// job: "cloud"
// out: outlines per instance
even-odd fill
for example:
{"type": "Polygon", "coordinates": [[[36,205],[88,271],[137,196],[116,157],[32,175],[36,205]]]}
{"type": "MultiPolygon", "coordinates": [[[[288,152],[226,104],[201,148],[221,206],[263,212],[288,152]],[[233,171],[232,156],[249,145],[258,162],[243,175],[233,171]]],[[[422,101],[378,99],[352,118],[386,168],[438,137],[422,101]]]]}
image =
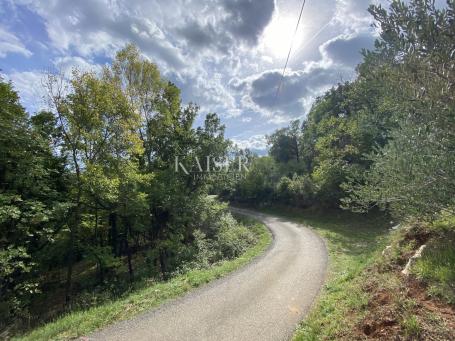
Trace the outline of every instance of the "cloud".
{"type": "MultiPolygon", "coordinates": [[[[203,11],[203,15],[207,19],[203,19],[193,16],[183,17],[185,23],[175,29],[175,32],[186,40],[186,47],[194,51],[211,48],[214,52],[226,54],[232,54],[241,44],[256,45],[264,29],[270,21],[275,10],[275,0],[269,0],[255,1],[249,0],[220,0],[212,2],[211,6],[207,6],[203,11]]],[[[191,7],[194,2],[189,2],[187,5],[191,7]]]]}
{"type": "Polygon", "coordinates": [[[185,25],[181,27],[177,28],[176,32],[180,34],[184,38],[185,38],[190,45],[196,47],[208,47],[213,44],[216,44],[216,39],[215,39],[218,34],[215,30],[212,24],[208,24],[204,26],[200,23],[195,20],[192,20],[185,25]]]}
{"type": "Polygon", "coordinates": [[[45,92],[44,88],[42,84],[43,77],[43,73],[38,71],[26,71],[24,72],[14,72],[6,75],[6,77],[12,81],[15,89],[19,92],[20,96],[21,104],[25,106],[30,112],[36,112],[42,109],[46,108],[45,98],[45,92]]]}
{"type": "Polygon", "coordinates": [[[240,138],[232,138],[233,142],[240,148],[244,149],[247,148],[254,151],[262,150],[266,150],[267,144],[266,136],[262,134],[258,134],[244,139],[240,138]]]}
{"type": "MultiPolygon", "coordinates": [[[[26,7],[27,17],[36,16],[44,31],[35,37],[26,37],[34,44],[20,45],[20,40],[8,37],[25,56],[34,53],[33,64],[26,66],[12,63],[5,72],[14,77],[25,101],[33,105],[33,84],[37,84],[34,70],[45,69],[50,61],[65,72],[75,66],[84,71],[97,70],[105,63],[109,63],[115,52],[131,41],[138,46],[145,57],[157,64],[164,76],[181,88],[183,103],[194,102],[201,106],[201,116],[208,112],[217,112],[227,123],[227,137],[236,137],[246,145],[265,148],[264,139],[259,137],[307,113],[314,99],[339,81],[353,79],[355,65],[360,59],[359,49],[370,46],[374,36],[366,10],[371,0],[342,0],[309,2],[305,8],[301,29],[304,43],[293,55],[278,95],[276,95],[284,61],[278,54],[280,38],[284,33],[283,27],[274,25],[274,21],[288,23],[292,32],[301,2],[294,0],[169,0],[165,1],[157,0],[58,0],[14,0],[18,16],[26,7]],[[42,42],[48,49],[32,49],[42,42]]],[[[23,37],[19,20],[14,35],[23,37]]],[[[8,27],[14,27],[14,18],[8,21],[8,27]]]]}
{"type": "Polygon", "coordinates": [[[302,70],[287,70],[285,76],[282,78],[282,70],[270,70],[247,77],[242,80],[237,78],[232,78],[229,83],[230,88],[236,92],[244,94],[241,101],[242,105],[263,115],[268,118],[268,122],[280,126],[296,118],[301,118],[307,114],[313,100],[331,87],[340,82],[350,80],[355,77],[355,66],[362,60],[361,49],[373,47],[374,37],[368,33],[361,33],[357,34],[345,34],[339,35],[321,44],[319,48],[321,61],[304,63],[302,70]]]}
{"type": "Polygon", "coordinates": [[[72,1],[68,0],[55,1],[25,2],[45,20],[48,35],[53,46],[63,52],[74,50],[80,55],[87,57],[98,54],[110,57],[120,48],[130,41],[135,42],[143,52],[158,59],[162,64],[178,69],[184,66],[184,58],[179,48],[175,46],[162,30],[157,23],[149,19],[148,15],[154,8],[153,3],[149,4],[145,1],[123,2],[106,2],[99,0],[88,0],[72,1]]]}
{"type": "Polygon", "coordinates": [[[5,28],[0,26],[0,58],[4,58],[10,53],[14,53],[21,54],[27,57],[32,56],[32,52],[25,47],[17,36],[12,33],[7,31],[5,28]]]}
{"type": "Polygon", "coordinates": [[[343,64],[349,66],[355,66],[362,60],[361,49],[370,49],[374,47],[374,37],[370,34],[352,34],[348,35],[344,34],[336,37],[328,41],[321,45],[320,50],[324,57],[329,59],[336,63],[343,64]]]}
{"type": "Polygon", "coordinates": [[[250,43],[257,44],[259,37],[271,19],[275,8],[275,0],[263,0],[259,1],[249,0],[224,0],[223,5],[230,15],[226,20],[227,26],[231,33],[236,37],[244,40],[250,43]]]}
{"type": "Polygon", "coordinates": [[[370,4],[379,2],[375,0],[336,0],[336,9],[334,17],[334,21],[348,32],[356,32],[362,30],[369,29],[369,27],[372,22],[372,18],[367,11],[370,4]]]}
{"type": "Polygon", "coordinates": [[[263,112],[264,115],[271,116],[275,123],[282,123],[283,119],[289,120],[295,117],[303,116],[305,108],[305,100],[309,98],[313,98],[340,80],[339,68],[332,68],[330,64],[312,64],[303,70],[293,71],[287,71],[283,78],[280,70],[267,71],[247,78],[243,82],[242,86],[248,91],[248,95],[243,99],[245,105],[250,105],[255,109],[263,112]],[[281,83],[281,87],[277,94],[277,90],[281,83]]]}
{"type": "Polygon", "coordinates": [[[77,51],[79,55],[87,57],[99,54],[111,57],[115,51],[128,42],[135,42],[143,52],[167,68],[178,70],[188,67],[186,56],[197,52],[201,48],[211,48],[224,52],[238,48],[239,40],[248,43],[256,43],[260,35],[272,16],[275,6],[274,0],[253,1],[249,0],[215,0],[210,5],[195,1],[172,0],[167,2],[146,0],[122,1],[80,0],[79,1],[65,0],[56,1],[48,0],[37,2],[26,0],[19,0],[44,18],[48,35],[53,45],[62,51],[77,51]],[[187,40],[184,46],[179,38],[187,40]]]}
{"type": "Polygon", "coordinates": [[[94,63],[90,60],[77,56],[65,56],[61,57],[58,57],[52,61],[58,70],[66,74],[68,74],[75,68],[83,72],[91,72],[89,71],[97,72],[101,72],[102,66],[98,64],[94,63]]]}

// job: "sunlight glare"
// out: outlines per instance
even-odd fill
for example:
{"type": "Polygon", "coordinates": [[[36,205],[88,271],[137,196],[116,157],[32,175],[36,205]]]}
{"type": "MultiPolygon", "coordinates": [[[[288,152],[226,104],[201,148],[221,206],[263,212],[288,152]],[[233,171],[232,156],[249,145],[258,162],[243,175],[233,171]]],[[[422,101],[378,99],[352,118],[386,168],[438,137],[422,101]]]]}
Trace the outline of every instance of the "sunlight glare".
{"type": "MultiPolygon", "coordinates": [[[[288,53],[292,40],[297,22],[297,18],[294,16],[276,15],[264,31],[262,42],[266,50],[271,53],[274,58],[285,59],[288,53]]],[[[304,33],[304,31],[301,24],[295,36],[293,44],[293,49],[296,50],[302,45],[304,33]]]]}

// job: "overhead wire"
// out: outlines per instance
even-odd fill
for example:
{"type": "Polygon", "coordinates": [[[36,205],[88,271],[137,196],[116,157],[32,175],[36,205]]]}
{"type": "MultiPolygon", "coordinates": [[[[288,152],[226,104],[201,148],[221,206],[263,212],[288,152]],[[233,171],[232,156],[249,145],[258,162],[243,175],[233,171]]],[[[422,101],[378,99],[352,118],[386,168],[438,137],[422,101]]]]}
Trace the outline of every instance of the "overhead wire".
{"type": "Polygon", "coordinates": [[[306,2],[306,0],[303,0],[298,19],[295,30],[293,35],[288,53],[286,60],[281,77],[277,89],[275,96],[275,102],[278,97],[284,78],[287,66],[289,61],[293,46],[294,41],[297,34],[302,15],[306,2]]]}

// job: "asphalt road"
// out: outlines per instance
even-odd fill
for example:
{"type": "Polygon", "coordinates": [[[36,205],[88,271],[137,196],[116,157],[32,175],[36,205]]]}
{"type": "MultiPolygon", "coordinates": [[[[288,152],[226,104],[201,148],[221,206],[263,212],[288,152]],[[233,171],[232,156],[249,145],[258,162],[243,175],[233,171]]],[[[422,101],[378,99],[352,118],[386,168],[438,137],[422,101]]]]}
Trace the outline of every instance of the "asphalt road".
{"type": "Polygon", "coordinates": [[[128,320],[114,324],[90,336],[89,340],[129,340],[133,341],[148,340],[246,340],[250,341],[259,340],[288,340],[292,335],[295,328],[308,312],[324,281],[327,264],[327,253],[323,240],[310,229],[283,219],[250,211],[234,209],[244,214],[253,216],[264,222],[273,233],[274,241],[265,254],[241,269],[223,278],[197,289],[182,297],[171,301],[155,309],[128,320]]]}

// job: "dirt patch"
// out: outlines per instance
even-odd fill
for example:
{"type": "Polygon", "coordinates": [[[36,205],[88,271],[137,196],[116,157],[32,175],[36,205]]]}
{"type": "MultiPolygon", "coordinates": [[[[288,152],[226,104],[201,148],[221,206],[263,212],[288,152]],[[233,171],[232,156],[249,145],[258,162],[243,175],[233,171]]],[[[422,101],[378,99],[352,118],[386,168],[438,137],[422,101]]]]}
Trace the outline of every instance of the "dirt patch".
{"type": "Polygon", "coordinates": [[[437,299],[431,298],[428,294],[426,285],[412,277],[407,279],[407,293],[408,297],[414,299],[418,303],[418,307],[425,311],[432,313],[441,318],[445,323],[448,328],[455,331],[455,307],[447,304],[437,299]]]}
{"type": "Polygon", "coordinates": [[[382,306],[389,304],[392,300],[391,294],[385,290],[381,290],[381,291],[376,292],[373,296],[368,305],[371,308],[382,306]]]}
{"type": "Polygon", "coordinates": [[[363,323],[362,329],[365,336],[372,338],[384,338],[390,335],[390,329],[398,329],[398,322],[394,319],[383,319],[385,320],[377,321],[365,320],[363,323]]]}
{"type": "Polygon", "coordinates": [[[381,281],[384,277],[373,277],[363,286],[363,290],[367,290],[371,295],[366,307],[366,315],[357,325],[352,339],[385,340],[455,340],[455,312],[453,307],[429,297],[424,286],[414,278],[403,278],[399,273],[395,272],[389,275],[396,276],[397,283],[384,285],[381,281]],[[416,324],[408,327],[406,319],[411,317],[416,324]]]}
{"type": "Polygon", "coordinates": [[[403,231],[401,239],[391,248],[395,248],[394,256],[384,256],[375,264],[366,269],[363,275],[365,279],[361,286],[363,292],[368,294],[369,299],[365,307],[362,318],[356,327],[349,339],[361,340],[455,340],[455,307],[429,295],[427,286],[412,275],[407,277],[401,274],[402,266],[415,251],[402,246],[411,245],[416,249],[430,240],[433,236],[423,228],[418,228],[403,231]]]}

